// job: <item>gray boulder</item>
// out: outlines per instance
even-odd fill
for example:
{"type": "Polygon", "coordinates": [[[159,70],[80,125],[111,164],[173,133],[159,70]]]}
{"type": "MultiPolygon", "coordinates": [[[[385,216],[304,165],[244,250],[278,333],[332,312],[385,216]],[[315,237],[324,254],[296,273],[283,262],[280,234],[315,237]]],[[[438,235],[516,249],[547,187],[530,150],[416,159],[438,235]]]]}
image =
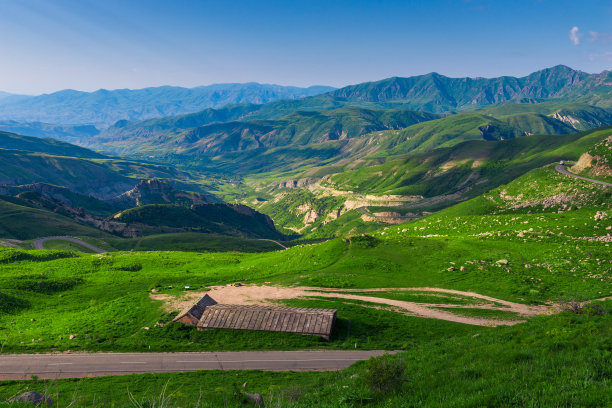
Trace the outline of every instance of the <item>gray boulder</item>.
{"type": "Polygon", "coordinates": [[[12,401],[17,402],[27,402],[31,403],[35,405],[46,406],[53,406],[53,401],[50,397],[45,394],[42,394],[34,390],[33,391],[29,391],[19,395],[12,399],[12,401]]]}

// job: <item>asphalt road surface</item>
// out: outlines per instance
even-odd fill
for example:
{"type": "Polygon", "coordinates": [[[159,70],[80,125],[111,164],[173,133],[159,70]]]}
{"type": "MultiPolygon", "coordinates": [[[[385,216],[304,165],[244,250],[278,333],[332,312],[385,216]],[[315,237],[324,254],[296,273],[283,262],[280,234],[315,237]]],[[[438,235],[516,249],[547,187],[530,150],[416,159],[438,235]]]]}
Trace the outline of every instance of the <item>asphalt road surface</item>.
{"type": "Polygon", "coordinates": [[[327,350],[325,351],[268,351],[177,353],[89,353],[67,354],[12,354],[0,355],[0,380],[14,380],[29,379],[33,375],[46,379],[63,378],[75,378],[142,373],[177,372],[204,370],[255,370],[278,371],[316,371],[345,369],[357,361],[388,353],[384,351],[340,350],[327,350]]]}
{"type": "Polygon", "coordinates": [[[71,242],[82,246],[87,248],[97,253],[103,253],[107,251],[96,247],[92,245],[77,238],[72,237],[60,236],[53,236],[51,237],[46,237],[37,239],[33,242],[34,248],[40,250],[44,249],[44,243],[48,241],[60,240],[65,241],[71,242]]]}
{"type": "Polygon", "coordinates": [[[599,184],[609,187],[612,187],[612,184],[602,181],[592,179],[580,176],[574,174],[569,172],[565,169],[565,165],[559,164],[554,168],[558,171],[558,172],[567,176],[568,176],[580,179],[599,184]]]}

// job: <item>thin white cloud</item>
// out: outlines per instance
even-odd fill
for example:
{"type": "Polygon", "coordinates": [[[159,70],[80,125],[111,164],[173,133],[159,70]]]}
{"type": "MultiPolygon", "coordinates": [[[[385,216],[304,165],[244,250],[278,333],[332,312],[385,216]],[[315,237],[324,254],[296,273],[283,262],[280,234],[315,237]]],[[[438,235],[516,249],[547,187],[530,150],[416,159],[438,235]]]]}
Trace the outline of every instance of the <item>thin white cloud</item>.
{"type": "Polygon", "coordinates": [[[575,27],[572,27],[569,33],[569,37],[571,41],[574,45],[579,45],[580,43],[580,39],[582,35],[583,34],[579,33],[579,29],[577,26],[573,26],[575,27]]]}
{"type": "Polygon", "coordinates": [[[589,41],[592,42],[598,42],[606,44],[611,44],[612,42],[612,35],[611,33],[601,32],[589,31],[590,38],[589,41]]]}

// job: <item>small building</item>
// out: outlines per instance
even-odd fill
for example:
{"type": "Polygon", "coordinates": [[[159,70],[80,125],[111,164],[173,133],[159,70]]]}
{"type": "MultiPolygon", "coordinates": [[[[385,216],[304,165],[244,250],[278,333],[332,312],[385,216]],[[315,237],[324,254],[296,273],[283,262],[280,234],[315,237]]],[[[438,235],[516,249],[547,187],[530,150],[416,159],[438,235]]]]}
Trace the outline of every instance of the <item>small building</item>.
{"type": "Polygon", "coordinates": [[[197,325],[207,307],[212,306],[218,303],[208,295],[206,295],[193,305],[185,309],[175,317],[173,321],[178,321],[185,324],[190,326],[197,325]]]}
{"type": "Polygon", "coordinates": [[[197,325],[198,330],[215,329],[225,329],[282,332],[286,332],[319,336],[329,340],[336,318],[336,309],[324,309],[247,305],[216,304],[205,308],[197,325]]]}
{"type": "Polygon", "coordinates": [[[337,311],[333,309],[301,308],[272,306],[219,304],[207,294],[198,302],[182,311],[174,320],[190,326],[197,325],[198,330],[217,329],[249,330],[256,331],[286,332],[319,336],[329,340],[336,318],[337,311]]]}

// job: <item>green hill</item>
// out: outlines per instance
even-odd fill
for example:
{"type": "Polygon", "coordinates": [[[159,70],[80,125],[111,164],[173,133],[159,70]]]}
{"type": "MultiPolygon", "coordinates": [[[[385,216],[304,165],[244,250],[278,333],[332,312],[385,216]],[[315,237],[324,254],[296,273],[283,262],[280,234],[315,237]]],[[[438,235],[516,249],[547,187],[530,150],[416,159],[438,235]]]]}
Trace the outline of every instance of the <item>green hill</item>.
{"type": "Polygon", "coordinates": [[[439,148],[429,152],[388,159],[379,165],[377,159],[364,160],[353,169],[354,164],[323,166],[306,173],[312,175],[305,187],[286,188],[284,184],[272,179],[266,182],[253,178],[247,182],[254,191],[243,200],[273,218],[279,227],[297,231],[308,236],[330,236],[351,234],[368,231],[378,228],[386,222],[396,222],[407,216],[419,216],[425,211],[438,210],[479,195],[486,191],[509,182],[531,170],[561,160],[574,160],[612,134],[612,127],[566,135],[535,135],[499,141],[476,140],[463,142],[447,148],[439,148]],[[368,217],[368,213],[394,213],[387,217],[368,217]],[[364,213],[360,207],[372,208],[364,213]],[[261,196],[264,200],[253,199],[261,196]]]}
{"type": "Polygon", "coordinates": [[[570,169],[570,171],[579,175],[608,182],[612,182],[612,136],[609,136],[594,146],[582,155],[581,155],[579,159],[570,169]]]}
{"type": "Polygon", "coordinates": [[[42,200],[48,201],[48,204],[53,205],[52,211],[61,207],[69,207],[82,209],[94,215],[101,216],[108,216],[114,213],[120,208],[108,202],[100,200],[91,196],[72,192],[67,188],[44,183],[29,184],[16,186],[4,186],[0,185],[0,194],[16,197],[24,197],[26,194],[28,199],[40,202],[42,200]]]}
{"type": "Polygon", "coordinates": [[[102,237],[109,237],[110,235],[90,226],[79,223],[64,215],[59,214],[40,208],[33,208],[32,203],[26,200],[15,197],[5,196],[0,196],[0,237],[21,240],[28,240],[46,236],[63,235],[81,236],[102,237]]]}
{"type": "Polygon", "coordinates": [[[63,156],[57,156],[40,153],[17,150],[10,150],[0,149],[0,160],[2,164],[0,168],[0,185],[12,185],[31,184],[40,182],[65,187],[77,193],[88,195],[103,199],[118,195],[132,188],[137,182],[112,170],[104,164],[85,159],[63,156]]]}
{"type": "Polygon", "coordinates": [[[300,146],[325,142],[332,140],[347,140],[376,130],[399,129],[417,123],[437,118],[439,115],[417,112],[393,110],[371,110],[356,108],[343,108],[336,110],[316,112],[298,111],[276,120],[258,121],[234,121],[210,124],[188,130],[183,127],[183,118],[177,118],[175,127],[153,126],[146,125],[142,128],[127,127],[125,133],[119,133],[114,129],[90,140],[88,146],[101,150],[121,154],[167,160],[168,156],[200,159],[204,157],[212,157],[222,154],[255,149],[267,149],[282,146],[300,146]]]}
{"type": "Polygon", "coordinates": [[[127,224],[129,228],[135,229],[143,235],[184,231],[260,238],[281,239],[285,238],[276,229],[273,222],[269,217],[246,206],[220,203],[209,204],[198,204],[190,206],[153,204],[136,207],[119,213],[113,216],[113,220],[127,224]]]}
{"type": "Polygon", "coordinates": [[[23,123],[11,120],[4,120],[0,122],[0,130],[13,133],[38,137],[43,138],[50,138],[67,141],[72,143],[92,137],[99,134],[99,130],[94,126],[90,125],[61,125],[36,122],[23,123]]]}
{"type": "Polygon", "coordinates": [[[20,150],[44,153],[60,156],[66,156],[82,158],[105,158],[103,155],[81,147],[49,138],[42,138],[27,136],[4,132],[0,131],[0,149],[20,150]]]}

